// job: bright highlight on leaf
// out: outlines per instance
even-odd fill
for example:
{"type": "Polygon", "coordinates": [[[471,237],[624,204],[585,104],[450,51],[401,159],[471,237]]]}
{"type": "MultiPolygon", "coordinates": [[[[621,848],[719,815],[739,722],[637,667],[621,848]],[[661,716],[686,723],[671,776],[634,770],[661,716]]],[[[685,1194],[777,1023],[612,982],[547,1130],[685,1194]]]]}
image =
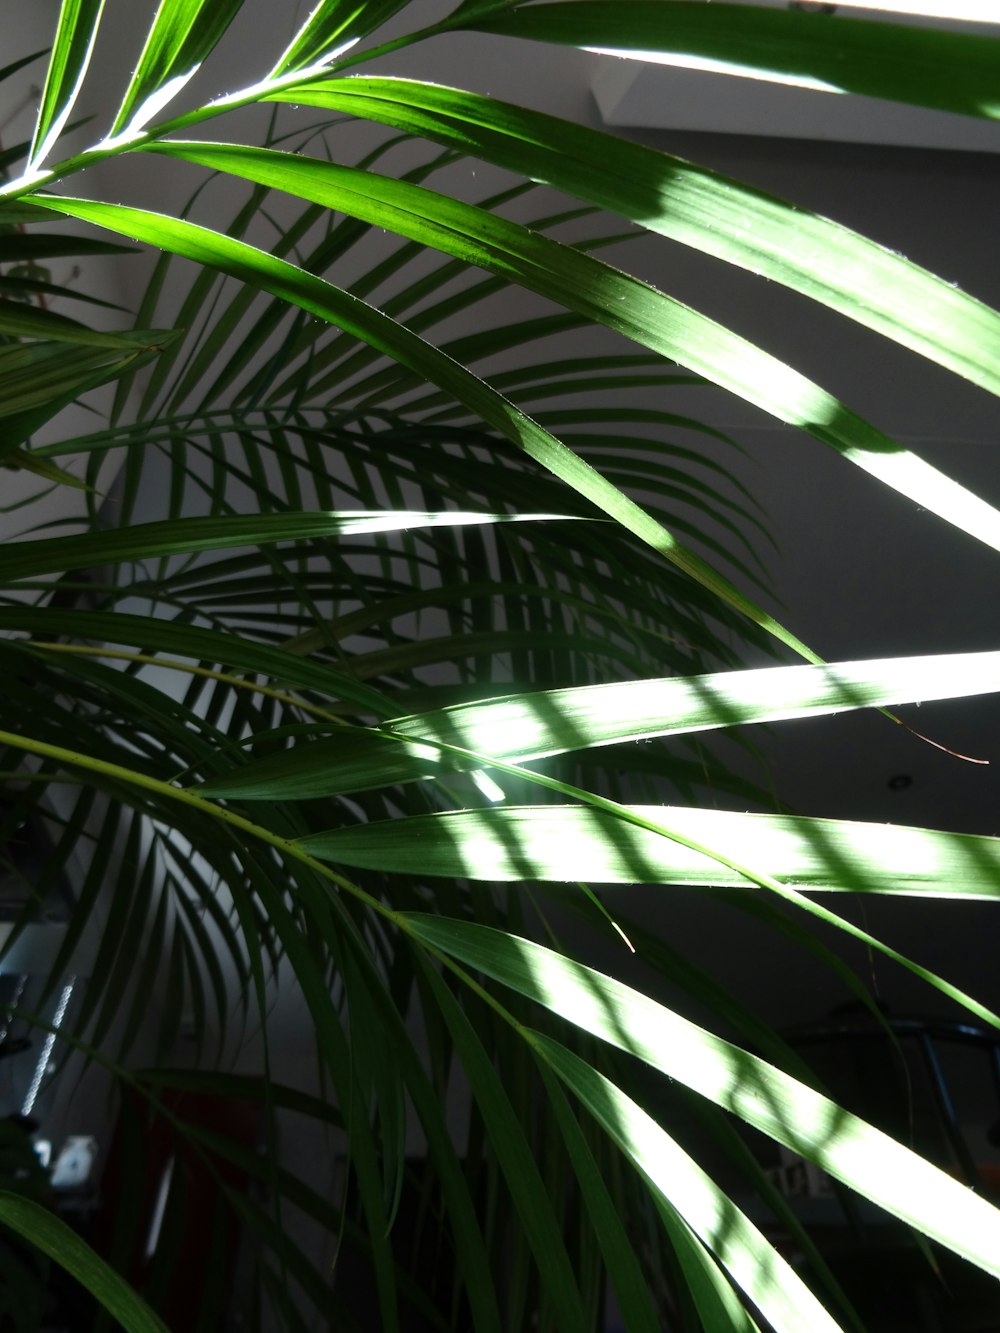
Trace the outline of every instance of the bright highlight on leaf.
{"type": "MultiPolygon", "coordinates": [[[[974,33],[888,23],[816,12],[783,12],[775,8],[722,3],[692,3],[688,0],[559,0],[477,13],[473,6],[467,26],[475,30],[613,52],[655,54],[657,59],[709,60],[733,74],[750,73],[794,84],[807,80],[859,94],[993,118],[1000,116],[994,41],[974,33]]],[[[953,16],[962,19],[965,0],[958,0],[953,16]]]]}
{"type": "Polygon", "coordinates": [[[679,542],[673,534],[542,427],[472,373],[398,323],[353,296],[293,266],[249,246],[183,220],[89,200],[36,196],[36,202],[60,212],[128,233],[249,282],[324,319],[365,342],[446,391],[555,475],[726,603],[811,662],[820,659],[794,635],[741,594],[726,578],[679,542]]]}
{"type": "Polygon", "coordinates": [[[174,98],[193,77],[243,6],[243,0],[160,0],[160,4],[147,36],[144,48],[109,134],[109,140],[126,142],[145,128],[174,98]]]}
{"type": "Polygon", "coordinates": [[[838,9],[849,11],[857,9],[898,14],[906,16],[920,16],[941,18],[964,22],[996,23],[998,19],[995,0],[838,0],[838,9]]]}
{"type": "Polygon", "coordinates": [[[659,806],[628,806],[630,812],[716,854],[712,856],[604,812],[582,806],[547,805],[447,812],[351,826],[310,835],[299,842],[309,853],[340,864],[418,875],[436,875],[492,881],[543,880],[616,884],[683,884],[751,888],[755,883],[725,864],[725,860],[767,868],[771,875],[801,890],[909,895],[971,899],[1000,899],[1000,839],[881,824],[659,806]]]}
{"type": "Polygon", "coordinates": [[[578,250],[532,232],[497,215],[412,184],[335,164],[272,150],[216,143],[173,140],[147,148],[235,175],[355,217],[484,268],[556,302],[692,370],[787,424],[802,428],[910,499],[1000,552],[1000,513],[991,505],[887,437],[815,383],[774,356],[657,289],[578,250]]]}
{"type": "Polygon", "coordinates": [[[975,653],[716,673],[699,677],[633,681],[563,690],[528,692],[397,719],[381,731],[345,730],[336,739],[301,742],[287,752],[244,765],[206,784],[207,793],[251,799],[296,799],[354,791],[479,766],[481,760],[448,751],[447,746],[517,764],[579,750],[759,722],[773,722],[862,708],[961,697],[1000,691],[1000,653],[975,653]]]}
{"type": "Polygon", "coordinates": [[[429,738],[501,758],[525,761],[575,749],[752,723],[786,720],[862,708],[1000,692],[1000,651],[746,670],[695,677],[637,681],[503,697],[394,721],[391,730],[400,736],[429,738]]]}
{"type": "Polygon", "coordinates": [[[71,114],[82,86],[93,50],[105,0],[63,0],[59,21],[28,159],[27,173],[34,172],[48,156],[71,114]]]}
{"type": "MultiPolygon", "coordinates": [[[[56,886],[71,908],[43,988],[62,997],[66,973],[89,978],[57,1020],[59,1042],[122,1088],[125,1130],[155,1117],[188,1189],[190,1161],[220,1181],[224,1226],[207,1241],[210,1258],[235,1226],[254,1261],[224,1295],[235,1321],[349,1327],[357,1275],[379,1327],[576,1332],[605,1323],[609,1288],[631,1333],[688,1322],[718,1333],[811,1333],[867,1326],[727,1112],[810,1160],[923,1234],[999,1277],[1000,1211],[815,1090],[802,1056],[692,957],[617,910],[625,883],[695,910],[698,886],[802,947],[887,1031],[887,1074],[905,1054],[868,990],[890,961],[996,1033],[1000,1016],[821,900],[826,892],[995,901],[1000,894],[1000,838],[741,811],[778,805],[687,738],[709,730],[999,691],[1000,651],[828,664],[684,542],[690,541],[768,605],[766,516],[725,464],[739,443],[682,405],[714,384],[812,436],[997,551],[1000,515],[767,350],[600,257],[605,247],[667,239],[792,289],[1000,397],[1000,313],[840,224],[642,145],[460,89],[389,76],[399,51],[456,32],[477,61],[518,38],[995,118],[1000,42],[977,33],[741,4],[676,0],[314,0],[265,24],[244,0],[133,0],[146,32],[133,69],[91,68],[104,0],[63,0],[30,146],[4,142],[0,199],[0,457],[16,483],[77,505],[71,527],[53,526],[32,501],[0,499],[18,540],[0,543],[0,668],[8,717],[0,734],[3,864],[30,845],[33,892],[56,886]],[[160,251],[129,330],[97,331],[67,313],[109,303],[77,287],[63,267],[136,248],[160,251]],[[199,184],[175,215],[71,195],[77,175],[129,197],[151,154],[199,184]],[[609,944],[614,965],[713,1018],[747,1050],[575,959],[567,905],[609,944]],[[276,1013],[291,991],[307,1066],[296,1089],[274,1080],[276,1013]],[[187,1114],[190,1095],[245,1108],[266,1153],[187,1114]],[[89,81],[106,85],[114,113],[57,160],[89,81]],[[725,671],[773,649],[769,635],[812,665],[725,671]],[[242,35],[250,66],[241,88],[216,45],[242,35]],[[703,1168],[689,1156],[678,1107],[712,1140],[703,1168]],[[857,974],[814,925],[869,953],[857,974]],[[298,1132],[319,1148],[300,1172],[285,1145],[298,1132]],[[774,1218],[759,1228],[734,1200],[753,1193],[774,1218]],[[213,1059],[250,1064],[263,1076],[213,1073],[213,1059]],[[517,287],[533,313],[497,314],[517,287]],[[130,1072],[137,1048],[161,1064],[142,1076],[130,1072]],[[639,345],[603,355],[609,332],[639,345]],[[76,234],[100,226],[129,246],[76,234]],[[175,1069],[181,1049],[204,1068],[175,1069]]],[[[127,1330],[162,1333],[160,1317],[60,1222],[27,1200],[2,1195],[0,1222],[77,1277],[127,1330]]],[[[127,1161],[127,1132],[110,1248],[123,1271],[144,1271],[150,1302],[173,1299],[188,1196],[168,1200],[159,1246],[129,1258],[147,1166],[127,1161]]],[[[913,0],[957,20],[983,17],[977,0],[913,0]]],[[[13,1254],[0,1246],[0,1324],[13,1254]]],[[[0,84],[28,74],[31,56],[0,67],[0,84]]],[[[58,1034],[35,1022],[43,1055],[58,1034]]],[[[939,1254],[924,1250],[930,1291],[939,1254]]]]}
{"type": "Polygon", "coordinates": [[[534,1033],[530,1038],[536,1049],[687,1224],[773,1326],[792,1333],[835,1333],[839,1326],[786,1261],[770,1245],[761,1232],[654,1119],[602,1074],[550,1038],[534,1033]]]}
{"type": "Polygon", "coordinates": [[[268,81],[300,70],[321,68],[334,62],[366,35],[374,31],[387,19],[407,5],[410,0],[367,0],[363,5],[354,0],[319,0],[268,77],[268,81]]]}
{"type": "Polygon", "coordinates": [[[595,54],[716,74],[745,77],[760,82],[769,82],[829,93],[845,93],[846,88],[806,75],[784,74],[773,71],[767,67],[733,62],[707,56],[700,56],[668,51],[631,49],[595,46],[584,46],[583,50],[595,54]]]}
{"type": "Polygon", "coordinates": [[[407,915],[406,928],[438,950],[540,1004],[577,1027],[642,1060],[740,1117],[935,1239],[1000,1278],[1000,1212],[952,1178],[884,1134],[762,1060],[717,1037],[628,986],[546,948],[486,926],[425,915],[407,915]]]}
{"type": "Polygon", "coordinates": [[[849,316],[997,394],[1000,390],[1000,318],[984,304],[882,246],[835,223],[677,157],[591,129],[465,91],[407,80],[354,76],[299,84],[269,96],[269,100],[300,103],[361,116],[522,172],[610,210],[647,229],[784,284],[849,316]],[[598,155],[604,170],[595,174],[591,164],[598,155]]]}
{"type": "Polygon", "coordinates": [[[413,529],[554,520],[573,516],[481,514],[455,512],[433,513],[378,511],[339,513],[288,513],[277,515],[194,517],[80,536],[20,543],[0,554],[0,578],[14,580],[62,569],[84,568],[114,561],[222,549],[261,543],[342,538],[364,534],[406,532],[413,529]]]}

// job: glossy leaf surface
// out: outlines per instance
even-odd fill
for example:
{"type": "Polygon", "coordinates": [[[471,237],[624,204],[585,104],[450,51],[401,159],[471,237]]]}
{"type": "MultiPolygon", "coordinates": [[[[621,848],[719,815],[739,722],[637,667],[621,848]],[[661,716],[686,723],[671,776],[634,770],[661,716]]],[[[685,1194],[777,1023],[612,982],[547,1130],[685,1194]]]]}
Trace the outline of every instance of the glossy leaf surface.
{"type": "Polygon", "coordinates": [[[63,0],[29,156],[29,169],[36,168],[47,156],[72,112],[91,58],[104,6],[104,0],[63,0]]]}
{"type": "Polygon", "coordinates": [[[689,368],[782,421],[805,430],[894,489],[992,547],[1000,551],[1000,515],[992,506],[896,443],[805,376],[713,320],[648,285],[581,252],[532,233],[503,218],[411,184],[336,165],[264,149],[173,141],[150,148],[240,176],[352,215],[372,225],[384,227],[496,273],[585,316],[689,368]]]}
{"type": "Polygon", "coordinates": [[[877,1129],[763,1061],[709,1033],[634,989],[546,948],[481,925],[426,916],[408,916],[407,928],[427,943],[559,1014],[568,1022],[641,1059],[664,1074],[682,1082],[810,1160],[904,1220],[1000,1277],[1000,1211],[877,1129]]]}
{"type": "Polygon", "coordinates": [[[700,677],[634,681],[556,691],[522,693],[395,720],[382,732],[351,730],[334,740],[300,744],[287,753],[248,764],[211,784],[210,793],[252,799],[300,799],[427,777],[439,769],[457,770],[479,765],[484,756],[521,763],[572,751],[757,722],[773,722],[867,707],[994,692],[1000,688],[1000,654],[984,653],[718,673],[700,677]]]}
{"type": "MultiPolygon", "coordinates": [[[[684,884],[753,887],[753,882],[715,858],[652,831],[627,824],[607,813],[577,805],[457,811],[339,829],[311,835],[300,844],[313,854],[337,863],[414,874],[443,875],[491,881],[556,880],[632,884],[684,884]]],[[[1000,896],[1000,840],[903,826],[657,806],[630,807],[630,812],[728,860],[767,867],[770,874],[802,890],[995,899],[1000,896]]]]}
{"type": "Polygon", "coordinates": [[[632,142],[475,94],[414,81],[355,77],[304,84],[272,95],[272,100],[299,102],[352,114],[414,133],[535,178],[622,215],[643,227],[785,285],[835,309],[995,392],[1000,394],[1000,319],[992,309],[891,251],[835,223],[691,163],[632,142]],[[602,172],[593,171],[595,156],[605,164],[602,172]]]}
{"type": "Polygon", "coordinates": [[[590,47],[681,65],[703,60],[710,68],[734,75],[774,78],[781,82],[838,93],[857,93],[977,116],[1000,118],[995,40],[977,34],[889,24],[838,16],[832,24],[823,13],[782,13],[752,5],[700,4],[684,0],[563,0],[504,9],[495,7],[480,19],[472,6],[467,27],[535,40],[590,47]]]}

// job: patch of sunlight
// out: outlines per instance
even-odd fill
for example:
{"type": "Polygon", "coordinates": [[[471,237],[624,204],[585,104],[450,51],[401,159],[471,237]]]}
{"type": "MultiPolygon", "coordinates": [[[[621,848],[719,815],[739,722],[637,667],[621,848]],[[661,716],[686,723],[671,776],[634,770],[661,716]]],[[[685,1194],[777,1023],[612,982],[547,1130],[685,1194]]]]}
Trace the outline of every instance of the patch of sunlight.
{"type": "MultiPolygon", "coordinates": [[[[502,810],[464,810],[445,817],[440,829],[451,836],[458,866],[453,873],[474,878],[508,882],[537,879],[556,879],[568,882],[590,877],[599,882],[611,882],[620,877],[617,851],[602,831],[598,818],[588,811],[580,811],[581,821],[574,825],[570,856],[576,858],[568,873],[554,852],[554,841],[559,838],[560,828],[544,819],[545,814],[561,807],[508,807],[502,810]]],[[[501,800],[505,794],[497,788],[501,800]]]]}
{"type": "Polygon", "coordinates": [[[53,175],[52,171],[47,168],[28,167],[24,173],[14,179],[0,184],[0,200],[7,196],[17,195],[29,189],[35,189],[53,175]]]}
{"type": "Polygon", "coordinates": [[[45,137],[38,145],[32,156],[29,169],[33,177],[38,175],[37,169],[40,163],[44,161],[62,132],[81,89],[88,65],[82,62],[75,82],[70,90],[64,94],[63,100],[64,104],[62,112],[54,119],[45,137]]]}
{"type": "Polygon", "coordinates": [[[441,752],[434,746],[414,742],[406,745],[405,749],[407,754],[418,761],[425,762],[437,767],[441,760],[441,752]]]}
{"type": "Polygon", "coordinates": [[[843,450],[844,455],[873,475],[920,505],[946,519],[960,529],[1000,552],[1000,514],[994,507],[917,456],[904,451],[892,452],[873,451],[850,448],[843,450]]]}
{"type": "Polygon", "coordinates": [[[596,54],[607,55],[648,63],[665,65],[704,72],[751,78],[757,81],[789,85],[811,90],[832,93],[843,93],[847,90],[836,85],[804,74],[780,73],[768,69],[738,64],[722,60],[688,54],[635,49],[624,49],[589,46],[580,49],[596,54]]]}
{"type": "Polygon", "coordinates": [[[202,62],[197,62],[186,71],[177,75],[152,92],[133,114],[119,133],[104,141],[100,148],[117,147],[138,135],[145,127],[185,86],[200,68],[202,62]]]}
{"type": "Polygon", "coordinates": [[[298,39],[284,52],[272,72],[257,84],[243,93],[256,93],[270,90],[277,79],[284,81],[293,76],[295,82],[304,81],[323,73],[328,73],[331,65],[350,50],[360,41],[360,37],[353,37],[334,48],[318,60],[307,66],[285,71],[283,67],[288,56],[294,49],[298,39]]]}
{"type": "Polygon", "coordinates": [[[684,837],[742,864],[767,865],[789,882],[846,888],[857,877],[874,890],[893,869],[911,886],[918,883],[932,887],[938,880],[950,887],[963,849],[959,839],[920,829],[902,826],[840,821],[805,821],[790,817],[683,808],[634,807],[684,837]]]}
{"type": "Polygon", "coordinates": [[[720,1261],[757,1306],[785,1330],[807,1330],[811,1333],[838,1333],[839,1326],[752,1222],[743,1214],[701,1168],[643,1109],[620,1095],[605,1113],[629,1155],[639,1163],[646,1175],[720,1261]]]}
{"type": "Polygon", "coordinates": [[[816,1159],[830,1173],[855,1185],[870,1182],[871,1199],[888,1205],[897,1216],[914,1221],[928,1234],[934,1234],[926,1219],[937,1216],[947,1234],[946,1243],[954,1249],[973,1255],[982,1250],[985,1238],[983,1214],[977,1196],[948,1175],[916,1157],[901,1144],[834,1109],[825,1128],[816,1116],[802,1123],[802,1142],[812,1142],[816,1159]]]}
{"type": "Polygon", "coordinates": [[[762,668],[683,678],[665,678],[532,693],[459,706],[395,723],[400,733],[438,739],[482,754],[525,761],[567,751],[741,724],[778,721],[865,707],[966,696],[1000,690],[1000,652],[848,662],[824,666],[762,668]]]}
{"type": "Polygon", "coordinates": [[[1000,1275],[1000,1213],[982,1198],[899,1143],[785,1073],[694,1024],[637,990],[527,940],[505,936],[496,947],[464,950],[482,968],[583,1030],[628,1052],[736,1114],[771,1137],[823,1166],[829,1173],[991,1273],[1000,1275]]]}
{"type": "Polygon", "coordinates": [[[467,511],[328,511],[328,517],[343,524],[344,530],[367,533],[404,531],[414,528],[464,526],[500,523],[574,521],[590,521],[583,518],[576,520],[574,516],[551,513],[501,514],[467,511]]]}
{"type": "Polygon", "coordinates": [[[461,834],[456,849],[460,868],[458,872],[459,876],[466,874],[471,878],[502,879],[507,868],[508,850],[498,837],[494,828],[485,822],[481,823],[473,818],[463,822],[461,834]]]}
{"type": "Polygon", "coordinates": [[[471,776],[475,785],[484,797],[492,802],[502,802],[507,798],[504,791],[492,777],[484,771],[480,770],[472,772],[471,776]]]}

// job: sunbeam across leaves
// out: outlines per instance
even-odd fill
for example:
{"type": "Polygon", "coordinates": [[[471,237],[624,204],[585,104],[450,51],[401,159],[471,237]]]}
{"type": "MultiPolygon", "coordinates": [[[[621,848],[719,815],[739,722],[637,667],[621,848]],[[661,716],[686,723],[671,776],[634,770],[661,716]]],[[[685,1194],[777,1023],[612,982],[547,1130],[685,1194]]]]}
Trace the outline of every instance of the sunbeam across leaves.
{"type": "Polygon", "coordinates": [[[694,892],[826,965],[892,1042],[892,1030],[848,950],[889,961],[989,1029],[1000,1025],[988,1003],[893,947],[854,907],[895,897],[946,912],[965,899],[994,911],[1000,880],[996,829],[966,833],[801,815],[746,772],[760,729],[868,709],[891,735],[899,706],[997,693],[997,651],[831,662],[775,612],[769,520],[735,468],[745,442],[705,413],[723,393],[826,447],[995,556],[1000,516],[985,496],[916,455],[802,368],[630,262],[637,247],[681,246],[777,285],[1000,397],[1000,312],[844,225],[670,154],[460,86],[399,77],[392,60],[424,45],[492,60],[518,40],[691,65],[995,119],[1000,101],[1000,37],[770,8],[657,0],[349,0],[271,6],[266,33],[250,0],[142,0],[136,51],[116,64],[104,0],[62,0],[43,79],[29,56],[0,70],[0,91],[38,104],[22,143],[0,147],[0,454],[12,486],[0,552],[0,838],[11,899],[0,961],[1,984],[43,924],[57,942],[2,1002],[0,1054],[45,1050],[28,1110],[67,1106],[96,1079],[107,1114],[106,1206],[87,1243],[56,1216],[60,1199],[0,1191],[0,1277],[36,1311],[45,1263],[59,1266],[128,1331],[246,1324],[249,1328],[599,1332],[619,1314],[627,1331],[865,1329],[868,1320],[769,1171],[776,1151],[798,1154],[839,1183],[847,1221],[870,1204],[934,1281],[951,1254],[996,1278],[1000,1215],[992,1203],[819,1087],[802,1054],[707,962],[618,906],[637,885],[662,905],[694,892]],[[150,259],[133,313],[48,264],[139,265],[150,259]],[[153,1231],[144,1186],[172,1163],[153,1231]],[[229,52],[254,66],[234,79],[229,52]]]}

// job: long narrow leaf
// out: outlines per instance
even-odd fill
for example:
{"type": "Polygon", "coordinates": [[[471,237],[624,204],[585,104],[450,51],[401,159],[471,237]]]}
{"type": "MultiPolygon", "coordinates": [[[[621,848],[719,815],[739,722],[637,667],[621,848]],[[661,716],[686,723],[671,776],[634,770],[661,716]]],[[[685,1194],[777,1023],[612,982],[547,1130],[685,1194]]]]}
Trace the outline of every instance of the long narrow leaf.
{"type": "Polygon", "coordinates": [[[452,770],[481,764],[455,754],[433,753],[437,742],[501,759],[524,762],[571,751],[756,722],[770,722],[870,707],[989,693],[1000,690],[1000,653],[974,653],[801,667],[783,667],[525,693],[453,707],[395,720],[386,732],[359,731],[299,746],[290,752],[251,763],[214,781],[207,790],[216,795],[236,795],[244,799],[301,799],[425,777],[441,766],[452,770]]]}
{"type": "Polygon", "coordinates": [[[415,81],[355,76],[283,90],[272,99],[341,110],[451,146],[593,202],[648,229],[788,286],[849,316],[995,393],[1000,393],[1000,314],[900,256],[845,227],[706,169],[630,141],[476,94],[415,81]],[[601,160],[602,171],[593,171],[594,160],[601,160]]]}
{"type": "Polygon", "coordinates": [[[37,196],[35,201],[59,212],[80,217],[184,255],[258,285],[347,330],[448,391],[525,452],[725,602],[809,661],[819,661],[816,654],[764,611],[754,605],[702,559],[682,545],[670,532],[555,438],[474,375],[399,324],[333,286],[249,246],[190,223],[141,210],[87,200],[37,196]]]}
{"type": "Polygon", "coordinates": [[[645,1111],[605,1076],[561,1044],[540,1033],[530,1033],[529,1042],[682,1218],[726,1269],[777,1333],[838,1333],[838,1325],[785,1260],[758,1229],[689,1156],[645,1111]]]}
{"type": "Polygon", "coordinates": [[[110,348],[120,350],[148,349],[174,340],[177,335],[173,330],[129,330],[110,332],[90,329],[80,322],[40,306],[31,306],[22,302],[0,301],[0,333],[19,338],[37,338],[86,346],[110,348]]]}
{"type": "Polygon", "coordinates": [[[555,1325],[564,1333],[573,1333],[583,1326],[583,1310],[578,1288],[560,1232],[554,1201],[548,1195],[527,1139],[498,1074],[472,1024],[433,967],[424,966],[425,977],[447,1023],[463,1063],[527,1237],[544,1278],[543,1289],[551,1302],[555,1325]]]}
{"type": "Polygon", "coordinates": [[[138,352],[129,350],[123,355],[121,341],[112,338],[106,346],[97,338],[98,348],[65,346],[61,343],[6,344],[0,347],[0,416],[11,418],[29,412],[48,408],[53,399],[68,392],[80,393],[93,384],[96,377],[110,378],[133,362],[138,352]]]}
{"type": "Polygon", "coordinates": [[[389,18],[409,4],[409,0],[369,0],[361,6],[354,0],[319,0],[303,25],[268,77],[276,78],[301,69],[331,63],[345,50],[376,29],[389,18]]]}
{"type": "Polygon", "coordinates": [[[162,556],[276,542],[345,537],[359,534],[404,531],[414,528],[443,527],[479,523],[502,523],[559,518],[555,515],[527,515],[477,514],[456,512],[428,513],[379,511],[349,513],[296,513],[194,517],[139,525],[70,537],[19,543],[0,553],[0,579],[7,581],[58,571],[90,567],[130,559],[150,559],[162,556]]]}
{"type": "Polygon", "coordinates": [[[575,749],[759,722],[774,722],[864,708],[988,694],[1000,690],[1000,652],[879,659],[816,666],[767,668],[540,692],[463,705],[393,722],[393,732],[409,738],[436,739],[503,758],[534,759],[575,749]]]}
{"type": "Polygon", "coordinates": [[[488,212],[415,185],[351,168],[265,149],[214,143],[172,141],[150,145],[148,149],[224,171],[347,213],[483,267],[602,324],[692,370],[784,422],[803,429],[903,495],[1000,551],[1000,512],[886,436],[815,383],[775,357],[712,320],[641,281],[590,256],[488,212]]]}
{"type": "Polygon", "coordinates": [[[128,1333],[168,1333],[166,1326],[120,1275],[93,1251],[65,1222],[29,1199],[0,1191],[0,1221],[46,1254],[80,1282],[119,1322],[128,1333]]]}
{"type": "Polygon", "coordinates": [[[714,70],[842,93],[857,93],[994,119],[1000,115],[1000,93],[997,86],[998,48],[994,38],[930,27],[894,25],[837,16],[832,23],[826,15],[789,12],[743,5],[692,3],[688,0],[561,0],[557,3],[492,7],[482,17],[469,5],[467,19],[454,26],[541,41],[611,50],[632,57],[688,66],[697,61],[714,70]]]}
{"type": "Polygon", "coordinates": [[[63,0],[58,27],[51,55],[29,155],[28,171],[35,170],[47,156],[66,123],[76,101],[89,64],[104,6],[104,0],[63,0]]]}
{"type": "Polygon", "coordinates": [[[888,1211],[995,1276],[1000,1277],[1000,1211],[896,1141],[764,1061],[711,1034],[634,989],[540,945],[485,926],[419,914],[405,914],[400,918],[406,929],[437,950],[489,976],[547,1008],[578,1027],[635,1056],[696,1091],[817,1164],[888,1211]]]}
{"type": "Polygon", "coordinates": [[[112,138],[124,133],[137,133],[165,107],[194,75],[242,7],[244,0],[162,0],[147,35],[146,42],[110,132],[112,138]]]}
{"type": "Polygon", "coordinates": [[[0,607],[0,628],[57,638],[66,635],[81,639],[98,639],[105,643],[147,647],[260,674],[302,689],[314,690],[327,697],[349,699],[362,709],[385,717],[388,703],[379,692],[354,680],[348,673],[273,646],[244,637],[156,617],[94,611],[53,609],[46,607],[0,607]]]}
{"type": "Polygon", "coordinates": [[[629,1333],[655,1333],[659,1326],[634,1244],[630,1243],[624,1219],[620,1217],[586,1137],[574,1116],[561,1089],[544,1062],[539,1062],[551,1106],[580,1184],[582,1196],[599,1241],[612,1285],[629,1333]]]}
{"type": "MultiPolygon", "coordinates": [[[[312,854],[343,864],[411,874],[455,876],[488,881],[550,880],[567,882],[677,884],[748,887],[755,882],[715,858],[600,811],[580,806],[546,806],[457,811],[347,827],[307,836],[300,844],[312,854]]],[[[629,806],[630,811],[730,860],[768,867],[768,873],[800,890],[875,893],[976,900],[1000,898],[1000,839],[904,826],[661,806],[629,806]]]]}

